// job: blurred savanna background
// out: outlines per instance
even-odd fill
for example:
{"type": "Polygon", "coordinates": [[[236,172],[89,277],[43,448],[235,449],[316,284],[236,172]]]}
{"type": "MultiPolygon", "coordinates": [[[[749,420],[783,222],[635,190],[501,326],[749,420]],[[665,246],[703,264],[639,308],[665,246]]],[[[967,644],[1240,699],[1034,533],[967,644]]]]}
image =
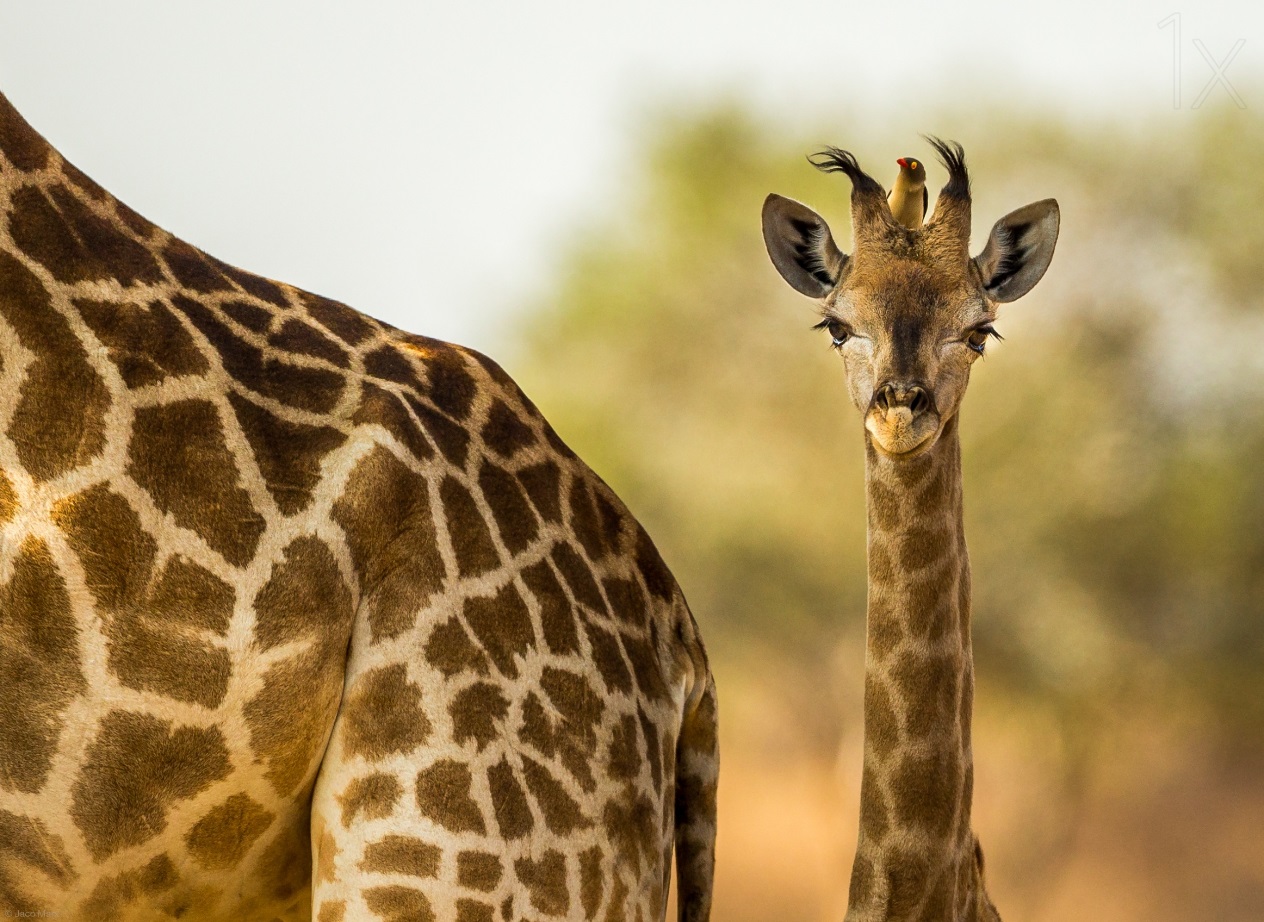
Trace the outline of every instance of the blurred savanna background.
{"type": "MultiPolygon", "coordinates": [[[[1242,151],[1261,150],[1262,127],[1224,108],[1187,133],[1118,133],[1011,117],[973,119],[959,134],[994,139],[973,155],[976,215],[993,217],[1040,195],[1059,197],[1064,229],[1052,270],[1033,294],[1001,311],[1004,342],[976,367],[962,417],[967,529],[975,580],[977,827],[988,851],[995,899],[1008,919],[1264,919],[1264,573],[1264,319],[1258,295],[1264,183],[1242,151]],[[1224,177],[1225,190],[1208,189],[1206,177],[1224,177]]],[[[754,215],[769,188],[818,204],[836,229],[847,227],[847,182],[806,169],[801,154],[821,132],[787,136],[751,110],[725,105],[668,117],[645,149],[627,231],[612,222],[576,246],[555,289],[525,316],[519,375],[560,429],[648,521],[704,624],[723,695],[721,918],[838,918],[844,867],[854,845],[860,769],[865,580],[863,463],[858,415],[845,400],[840,362],[809,329],[813,313],[768,267],[754,215]]],[[[892,151],[901,143],[876,130],[863,136],[865,150],[892,151]]]]}
{"type": "Polygon", "coordinates": [[[1050,272],[1030,296],[1001,310],[999,342],[975,368],[962,419],[967,526],[975,582],[975,825],[987,851],[991,893],[1006,920],[1264,920],[1264,214],[1264,15],[1245,4],[1066,4],[1038,13],[984,1],[942,11],[797,1],[771,9],[656,3],[616,13],[559,2],[482,5],[468,11],[384,4],[354,15],[334,5],[224,3],[214,16],[149,3],[28,5],[1,0],[0,89],[69,157],[131,205],[222,258],[350,302],[399,326],[471,344],[501,360],[560,432],[640,516],[682,584],[707,640],[720,690],[723,752],[717,920],[841,920],[858,821],[865,600],[863,453],[860,424],[810,302],[786,287],[764,255],[758,211],[771,190],[813,205],[847,248],[847,182],[811,170],[803,156],[827,143],[849,148],[886,184],[900,155],[931,156],[921,130],[962,141],[973,175],[976,250],[1001,214],[1042,197],[1060,200],[1063,230],[1050,272]]]}

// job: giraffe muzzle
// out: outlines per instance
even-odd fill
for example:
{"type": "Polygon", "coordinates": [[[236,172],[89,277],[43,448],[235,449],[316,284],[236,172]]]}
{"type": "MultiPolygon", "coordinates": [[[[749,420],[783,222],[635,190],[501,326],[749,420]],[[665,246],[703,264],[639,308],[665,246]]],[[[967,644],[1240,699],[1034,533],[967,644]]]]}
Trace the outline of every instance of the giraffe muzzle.
{"type": "Polygon", "coordinates": [[[932,444],[940,426],[940,418],[929,392],[920,385],[911,383],[887,382],[875,391],[865,418],[865,426],[879,450],[890,457],[908,457],[920,453],[932,444]]]}

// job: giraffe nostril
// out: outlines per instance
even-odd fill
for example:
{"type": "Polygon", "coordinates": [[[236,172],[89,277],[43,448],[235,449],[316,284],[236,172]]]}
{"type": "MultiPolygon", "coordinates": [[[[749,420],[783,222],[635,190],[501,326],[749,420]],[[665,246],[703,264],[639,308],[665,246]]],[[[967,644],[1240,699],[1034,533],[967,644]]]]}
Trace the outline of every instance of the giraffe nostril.
{"type": "Polygon", "coordinates": [[[929,411],[934,407],[926,390],[918,385],[905,386],[891,383],[887,383],[876,391],[873,400],[874,407],[885,414],[896,408],[906,408],[915,416],[929,411]]]}
{"type": "Polygon", "coordinates": [[[880,388],[875,396],[875,404],[881,411],[885,412],[889,411],[893,394],[893,390],[892,386],[888,384],[880,388]]]}

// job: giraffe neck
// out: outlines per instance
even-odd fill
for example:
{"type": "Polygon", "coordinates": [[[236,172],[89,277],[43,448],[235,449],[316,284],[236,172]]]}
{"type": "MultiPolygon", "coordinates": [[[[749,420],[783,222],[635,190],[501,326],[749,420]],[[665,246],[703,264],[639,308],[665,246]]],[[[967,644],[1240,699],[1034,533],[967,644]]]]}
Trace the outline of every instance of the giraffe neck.
{"type": "Polygon", "coordinates": [[[867,439],[868,597],[864,726],[865,736],[858,849],[852,876],[848,919],[967,918],[975,900],[975,866],[970,810],[973,775],[970,735],[973,683],[970,625],[970,576],[963,529],[960,454],[957,420],[952,418],[933,449],[918,458],[896,462],[881,456],[867,439]]]}

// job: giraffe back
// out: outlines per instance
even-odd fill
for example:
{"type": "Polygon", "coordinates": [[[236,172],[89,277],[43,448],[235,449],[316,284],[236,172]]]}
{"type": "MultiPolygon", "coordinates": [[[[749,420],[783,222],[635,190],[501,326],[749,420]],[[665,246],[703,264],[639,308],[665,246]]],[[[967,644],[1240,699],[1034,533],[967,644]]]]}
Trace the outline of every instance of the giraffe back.
{"type": "Polygon", "coordinates": [[[227,266],[140,218],[61,158],[0,98],[0,557],[0,909],[88,919],[382,919],[661,918],[674,838],[680,840],[696,918],[705,917],[714,824],[714,694],[696,624],[651,540],[609,488],[570,451],[510,378],[492,360],[467,349],[401,332],[338,303],[227,266]]]}

